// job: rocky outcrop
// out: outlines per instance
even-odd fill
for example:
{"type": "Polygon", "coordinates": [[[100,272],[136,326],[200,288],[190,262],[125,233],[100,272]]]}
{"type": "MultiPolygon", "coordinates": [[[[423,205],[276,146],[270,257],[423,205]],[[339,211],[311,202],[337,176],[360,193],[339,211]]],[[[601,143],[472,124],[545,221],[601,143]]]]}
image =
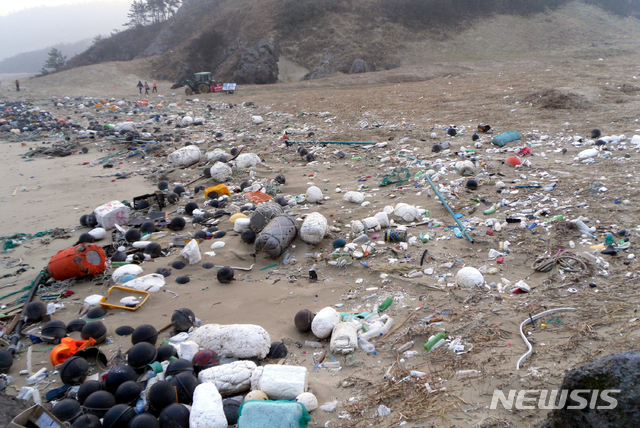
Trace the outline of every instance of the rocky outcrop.
{"type": "Polygon", "coordinates": [[[174,34],[172,30],[173,25],[170,24],[162,29],[158,34],[154,40],[146,49],[143,55],[145,57],[156,55],[162,55],[167,49],[169,45],[170,40],[173,38],[174,34]]]}
{"type": "Polygon", "coordinates": [[[640,352],[629,351],[610,355],[588,363],[567,373],[561,386],[560,390],[568,390],[566,401],[562,403],[557,403],[558,408],[549,413],[548,426],[555,428],[597,427],[602,428],[626,428],[637,425],[640,418],[640,358],[640,352]],[[579,394],[582,404],[571,396],[573,392],[577,393],[582,390],[579,394]],[[607,394],[608,398],[602,396],[603,390],[616,390],[620,392],[611,392],[607,394]],[[597,398],[593,400],[593,393],[598,394],[597,398]]]}
{"type": "Polygon", "coordinates": [[[274,83],[277,81],[279,72],[278,63],[280,53],[280,49],[277,43],[273,40],[268,42],[262,41],[254,48],[247,49],[242,55],[237,69],[233,75],[234,82],[241,84],[263,84],[274,83]]]}
{"type": "Polygon", "coordinates": [[[300,80],[311,80],[320,79],[328,76],[337,72],[335,65],[333,63],[333,55],[325,55],[322,60],[319,66],[314,69],[309,73],[308,73],[300,80]]]}
{"type": "Polygon", "coordinates": [[[354,74],[370,72],[372,71],[368,64],[363,60],[361,59],[355,59],[350,68],[348,74],[354,74]]]}

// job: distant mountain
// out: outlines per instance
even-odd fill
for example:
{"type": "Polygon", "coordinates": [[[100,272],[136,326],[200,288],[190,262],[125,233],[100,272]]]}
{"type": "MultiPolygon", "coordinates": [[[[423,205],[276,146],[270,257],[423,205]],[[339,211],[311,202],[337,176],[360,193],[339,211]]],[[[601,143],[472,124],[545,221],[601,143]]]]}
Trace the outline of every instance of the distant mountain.
{"type": "Polygon", "coordinates": [[[83,52],[91,45],[92,40],[88,38],[75,43],[53,45],[46,48],[18,54],[0,61],[0,73],[36,73],[40,71],[48,58],[48,52],[53,48],[60,50],[65,57],[70,58],[83,52]]]}
{"type": "Polygon", "coordinates": [[[75,43],[81,40],[94,37],[101,34],[107,36],[115,29],[120,30],[128,20],[127,15],[131,2],[123,1],[106,0],[102,2],[94,2],[50,7],[46,6],[22,10],[5,16],[0,16],[0,60],[22,53],[46,48],[58,43],[75,43]]]}

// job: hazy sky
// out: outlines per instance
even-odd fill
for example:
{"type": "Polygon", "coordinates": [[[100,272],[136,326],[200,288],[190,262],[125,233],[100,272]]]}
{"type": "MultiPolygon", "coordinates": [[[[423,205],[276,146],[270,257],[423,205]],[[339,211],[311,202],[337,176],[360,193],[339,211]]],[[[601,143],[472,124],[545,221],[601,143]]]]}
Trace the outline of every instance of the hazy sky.
{"type": "MultiPolygon", "coordinates": [[[[20,1],[12,0],[0,0],[0,17],[20,10],[42,6],[55,6],[72,4],[101,2],[104,0],[18,0],[20,1]]],[[[131,4],[133,0],[111,0],[124,3],[131,4]]]]}

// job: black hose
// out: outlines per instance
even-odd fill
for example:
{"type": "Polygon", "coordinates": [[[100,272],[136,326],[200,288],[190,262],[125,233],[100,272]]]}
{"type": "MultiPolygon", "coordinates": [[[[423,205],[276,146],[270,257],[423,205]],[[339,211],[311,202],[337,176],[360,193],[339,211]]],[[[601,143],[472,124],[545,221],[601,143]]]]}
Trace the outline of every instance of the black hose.
{"type": "Polygon", "coordinates": [[[28,304],[33,300],[36,294],[40,284],[45,282],[48,278],[49,275],[43,270],[36,278],[27,298],[25,302],[21,313],[20,318],[15,328],[10,340],[10,346],[8,350],[11,354],[15,354],[17,350],[21,332],[22,328],[26,322],[26,312],[28,304]]]}

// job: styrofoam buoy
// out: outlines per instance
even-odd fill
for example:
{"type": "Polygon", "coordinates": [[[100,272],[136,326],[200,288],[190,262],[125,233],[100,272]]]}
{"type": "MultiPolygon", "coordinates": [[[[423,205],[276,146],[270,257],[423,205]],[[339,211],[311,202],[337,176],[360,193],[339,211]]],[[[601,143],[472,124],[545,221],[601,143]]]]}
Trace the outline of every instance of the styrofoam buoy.
{"type": "Polygon", "coordinates": [[[385,212],[381,212],[374,215],[374,216],[378,221],[379,224],[381,228],[385,228],[389,227],[389,221],[388,216],[385,212]]]}
{"type": "Polygon", "coordinates": [[[308,383],[308,372],[306,367],[286,365],[278,365],[273,364],[259,367],[253,371],[251,378],[251,390],[262,390],[272,400],[292,400],[302,393],[306,391],[308,383]]]}
{"type": "Polygon", "coordinates": [[[362,220],[362,223],[366,230],[373,230],[377,231],[381,229],[381,226],[377,218],[373,217],[369,217],[362,220]]]}
{"type": "Polygon", "coordinates": [[[270,338],[265,329],[257,325],[245,324],[234,324],[228,325],[208,324],[202,326],[192,333],[190,339],[199,344],[201,348],[214,350],[220,355],[226,355],[227,357],[246,358],[251,358],[256,357],[263,360],[269,352],[271,344],[270,338]]]}
{"type": "Polygon", "coordinates": [[[312,186],[307,189],[305,196],[306,196],[306,200],[310,203],[315,203],[323,200],[323,194],[321,190],[316,186],[312,186]]]}
{"type": "Polygon", "coordinates": [[[263,119],[261,116],[255,115],[256,116],[251,116],[251,120],[253,124],[259,124],[263,123],[264,120],[263,119]]]}
{"type": "Polygon", "coordinates": [[[193,118],[190,116],[184,116],[181,121],[181,126],[185,127],[190,125],[193,124],[193,118]]]}
{"type": "Polygon", "coordinates": [[[131,275],[136,276],[142,273],[144,269],[138,265],[132,264],[128,264],[130,265],[125,265],[118,268],[112,273],[112,279],[114,283],[117,283],[120,278],[125,275],[131,275]]]}
{"type": "Polygon", "coordinates": [[[238,218],[234,223],[234,231],[240,233],[244,231],[249,229],[250,219],[246,218],[238,218]]]}
{"type": "Polygon", "coordinates": [[[360,235],[365,231],[365,227],[363,223],[361,221],[357,220],[353,220],[350,225],[351,227],[351,231],[356,235],[360,235]]]}
{"type": "Polygon", "coordinates": [[[365,194],[361,192],[351,191],[344,193],[343,199],[344,201],[359,204],[363,202],[365,198],[365,194]]]}
{"type": "Polygon", "coordinates": [[[256,154],[252,153],[244,153],[239,155],[235,162],[236,162],[236,166],[242,169],[247,169],[255,167],[260,162],[260,158],[256,154]]]}
{"type": "Polygon", "coordinates": [[[464,287],[476,287],[484,285],[484,278],[482,274],[478,269],[471,267],[465,267],[460,269],[456,275],[456,281],[459,286],[464,287]]]}
{"type": "Polygon", "coordinates": [[[318,403],[317,399],[313,393],[309,392],[304,392],[296,397],[296,401],[304,405],[308,412],[310,412],[318,408],[318,403]]]}
{"type": "Polygon", "coordinates": [[[201,151],[196,145],[190,145],[185,147],[178,149],[167,156],[167,161],[172,164],[179,167],[184,167],[192,165],[200,161],[201,157],[201,151]]]}
{"type": "Polygon", "coordinates": [[[358,348],[357,339],[357,329],[354,323],[348,322],[339,322],[334,328],[332,332],[330,344],[330,351],[335,354],[348,354],[353,352],[358,348]]]}
{"type": "Polygon", "coordinates": [[[409,205],[405,203],[400,203],[395,206],[394,215],[400,218],[406,222],[412,222],[418,220],[421,216],[418,209],[416,207],[409,205]]]}
{"type": "Polygon", "coordinates": [[[215,385],[211,383],[202,383],[195,388],[193,395],[193,401],[189,418],[189,428],[228,428],[227,420],[224,412],[222,400],[220,393],[215,385]]]}
{"type": "Polygon", "coordinates": [[[232,177],[233,172],[230,166],[223,162],[218,162],[213,166],[211,167],[210,171],[212,179],[218,182],[222,183],[226,181],[232,177]]]}
{"type": "Polygon", "coordinates": [[[334,327],[341,321],[341,316],[334,308],[330,307],[326,307],[319,311],[316,315],[313,320],[311,327],[313,334],[320,339],[324,339],[330,336],[332,332],[334,327]]]}
{"type": "Polygon", "coordinates": [[[251,386],[251,375],[257,366],[254,362],[246,360],[242,360],[208,368],[199,372],[198,379],[201,383],[214,383],[222,395],[227,396],[242,393],[249,390],[251,386]]]}
{"type": "Polygon", "coordinates": [[[305,243],[314,245],[320,243],[326,234],[328,226],[326,218],[320,213],[315,212],[308,215],[305,219],[300,230],[300,237],[305,243]]]}
{"type": "Polygon", "coordinates": [[[92,236],[95,240],[99,240],[103,239],[106,235],[106,232],[104,228],[103,228],[97,227],[99,228],[95,228],[88,232],[88,234],[92,236]]]}

